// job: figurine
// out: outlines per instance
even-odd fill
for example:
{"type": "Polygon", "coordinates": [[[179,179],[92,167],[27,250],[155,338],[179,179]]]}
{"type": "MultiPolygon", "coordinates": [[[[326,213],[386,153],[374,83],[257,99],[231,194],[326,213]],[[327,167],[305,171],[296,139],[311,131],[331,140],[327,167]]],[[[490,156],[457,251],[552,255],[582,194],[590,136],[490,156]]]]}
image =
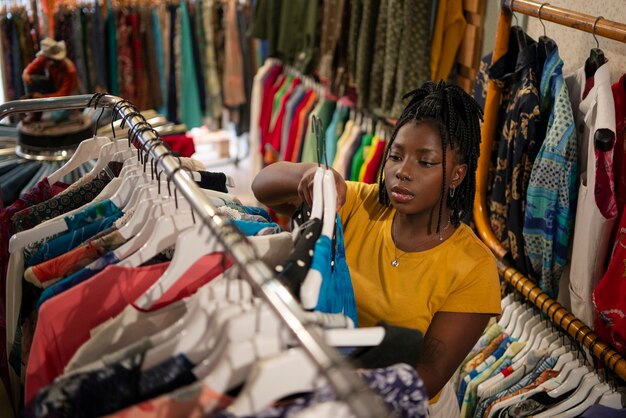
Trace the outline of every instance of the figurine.
{"type": "MultiPolygon", "coordinates": [[[[22,76],[27,93],[26,98],[43,98],[65,96],[77,94],[79,82],[75,65],[67,56],[65,41],[56,41],[50,38],[46,38],[41,41],[41,48],[36,57],[24,70],[22,76]]],[[[68,119],[70,112],[66,110],[52,112],[52,121],[60,122],[68,119]]],[[[41,120],[42,112],[33,112],[23,122],[27,123],[41,120]]]]}

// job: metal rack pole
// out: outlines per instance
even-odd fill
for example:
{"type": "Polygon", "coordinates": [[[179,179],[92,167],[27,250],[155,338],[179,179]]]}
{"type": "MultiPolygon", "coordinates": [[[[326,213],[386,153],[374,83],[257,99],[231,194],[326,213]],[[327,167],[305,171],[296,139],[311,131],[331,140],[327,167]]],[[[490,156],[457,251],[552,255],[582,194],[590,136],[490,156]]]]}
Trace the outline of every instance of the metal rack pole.
{"type": "MultiPolygon", "coordinates": [[[[528,278],[502,260],[508,252],[492,231],[488,217],[486,196],[489,164],[498,117],[501,89],[494,81],[490,80],[488,85],[481,139],[480,155],[477,174],[477,190],[474,203],[474,219],[479,235],[499,259],[498,268],[504,279],[532,303],[545,313],[552,321],[585,347],[606,366],[617,374],[621,379],[626,380],[626,360],[614,350],[587,326],[556,301],[546,294],[528,278]]],[[[504,0],[500,11],[492,60],[492,64],[507,52],[511,19],[511,10],[539,18],[539,11],[541,7],[541,19],[546,20],[591,33],[596,17],[564,9],[526,0],[504,0]]],[[[597,22],[595,34],[626,43],[626,25],[600,18],[597,22]]]]}
{"type": "MultiPolygon", "coordinates": [[[[279,282],[275,275],[258,257],[249,242],[233,224],[227,223],[217,215],[214,207],[193,181],[180,169],[178,160],[170,155],[163,156],[169,151],[163,144],[150,147],[149,153],[160,165],[166,176],[171,179],[206,225],[218,238],[230,254],[234,262],[242,267],[241,271],[256,292],[260,293],[294,334],[314,362],[320,367],[320,371],[334,388],[338,398],[344,400],[357,417],[384,417],[390,415],[378,396],[373,396],[372,392],[356,374],[351,366],[333,349],[327,346],[322,336],[315,328],[308,326],[302,309],[286,288],[279,282]]],[[[61,109],[78,109],[87,107],[94,95],[81,95],[47,99],[37,99],[9,102],[0,105],[0,121],[8,115],[22,112],[61,109]]],[[[140,123],[144,121],[133,106],[115,106],[124,99],[111,95],[104,95],[98,100],[97,107],[116,108],[120,117],[124,118],[131,131],[140,123]]],[[[137,133],[136,139],[144,146],[159,137],[149,129],[137,133]]]]}

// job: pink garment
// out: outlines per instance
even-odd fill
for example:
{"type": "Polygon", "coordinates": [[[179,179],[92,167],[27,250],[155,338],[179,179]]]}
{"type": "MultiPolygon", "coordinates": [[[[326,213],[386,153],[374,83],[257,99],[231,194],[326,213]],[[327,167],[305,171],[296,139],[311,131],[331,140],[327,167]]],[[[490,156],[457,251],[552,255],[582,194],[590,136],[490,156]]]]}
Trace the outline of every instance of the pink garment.
{"type": "MultiPolygon", "coordinates": [[[[149,289],[163,275],[170,262],[145,267],[127,268],[111,265],[95,276],[50,300],[41,307],[32,343],[26,372],[25,399],[27,404],[31,401],[40,389],[50,384],[55,378],[63,373],[64,368],[81,345],[90,338],[90,331],[105,321],[118,315],[127,305],[131,304],[149,289]]],[[[225,260],[223,253],[214,253],[199,260],[158,302],[153,308],[155,310],[193,294],[197,289],[207,283],[228,268],[230,264],[229,260],[225,260]]]]}
{"type": "Polygon", "coordinates": [[[145,401],[110,415],[108,417],[125,418],[201,418],[210,413],[218,412],[229,406],[233,402],[233,398],[217,393],[205,385],[194,385],[193,389],[182,389],[183,393],[168,394],[163,395],[153,399],[145,401]]]}

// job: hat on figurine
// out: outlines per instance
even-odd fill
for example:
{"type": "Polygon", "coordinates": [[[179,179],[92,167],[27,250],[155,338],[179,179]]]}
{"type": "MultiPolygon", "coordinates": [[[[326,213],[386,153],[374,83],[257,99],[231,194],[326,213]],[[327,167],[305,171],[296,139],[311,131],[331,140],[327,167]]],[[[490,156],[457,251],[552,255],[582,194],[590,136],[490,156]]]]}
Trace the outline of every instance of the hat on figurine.
{"type": "Polygon", "coordinates": [[[66,45],[64,41],[57,42],[52,39],[47,37],[41,41],[41,50],[37,53],[37,57],[41,55],[47,58],[59,61],[59,60],[63,60],[66,56],[66,45]]]}

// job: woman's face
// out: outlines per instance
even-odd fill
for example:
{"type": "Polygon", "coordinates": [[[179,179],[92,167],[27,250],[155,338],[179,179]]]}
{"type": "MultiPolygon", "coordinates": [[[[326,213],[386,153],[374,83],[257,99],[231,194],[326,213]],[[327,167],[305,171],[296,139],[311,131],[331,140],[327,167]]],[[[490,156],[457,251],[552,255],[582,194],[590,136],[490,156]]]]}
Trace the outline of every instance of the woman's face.
{"type": "MultiPolygon", "coordinates": [[[[409,215],[430,214],[438,207],[441,197],[443,177],[442,165],[443,161],[442,141],[438,127],[434,124],[427,122],[409,122],[400,129],[392,145],[384,168],[385,186],[392,205],[401,213],[409,215]]],[[[448,193],[450,187],[457,187],[463,179],[467,168],[465,164],[457,164],[454,153],[448,145],[446,152],[446,185],[443,193],[448,193]]]]}

